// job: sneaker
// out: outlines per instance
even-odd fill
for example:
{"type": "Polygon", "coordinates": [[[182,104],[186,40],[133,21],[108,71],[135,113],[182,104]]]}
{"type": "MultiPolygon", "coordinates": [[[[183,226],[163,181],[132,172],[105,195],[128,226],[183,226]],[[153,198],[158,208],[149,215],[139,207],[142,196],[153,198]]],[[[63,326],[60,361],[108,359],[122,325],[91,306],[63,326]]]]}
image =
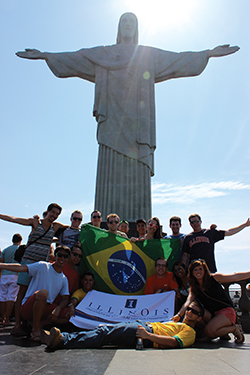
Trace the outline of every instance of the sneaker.
{"type": "Polygon", "coordinates": [[[48,340],[47,344],[48,348],[53,349],[57,348],[59,345],[61,341],[63,336],[58,328],[53,327],[50,331],[49,339],[48,340]]]}

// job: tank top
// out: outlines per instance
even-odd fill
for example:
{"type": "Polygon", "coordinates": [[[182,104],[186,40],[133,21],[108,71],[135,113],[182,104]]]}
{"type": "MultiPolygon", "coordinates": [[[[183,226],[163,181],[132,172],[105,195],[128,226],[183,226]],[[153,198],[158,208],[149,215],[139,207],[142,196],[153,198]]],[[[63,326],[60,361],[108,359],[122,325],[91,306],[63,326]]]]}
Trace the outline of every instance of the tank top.
{"type": "MultiPolygon", "coordinates": [[[[37,241],[26,248],[24,255],[22,259],[31,261],[35,262],[42,261],[47,261],[49,256],[50,248],[53,238],[55,233],[53,225],[51,227],[45,235],[41,238],[37,240],[37,241]]],[[[34,232],[30,234],[28,239],[28,243],[33,241],[41,236],[46,231],[43,227],[42,223],[39,223],[37,227],[34,232]]]]}
{"type": "Polygon", "coordinates": [[[214,279],[212,275],[210,281],[209,289],[205,291],[204,292],[199,289],[198,290],[197,298],[198,302],[201,302],[205,308],[213,314],[217,311],[229,307],[233,307],[233,305],[232,301],[221,284],[214,279]]]}

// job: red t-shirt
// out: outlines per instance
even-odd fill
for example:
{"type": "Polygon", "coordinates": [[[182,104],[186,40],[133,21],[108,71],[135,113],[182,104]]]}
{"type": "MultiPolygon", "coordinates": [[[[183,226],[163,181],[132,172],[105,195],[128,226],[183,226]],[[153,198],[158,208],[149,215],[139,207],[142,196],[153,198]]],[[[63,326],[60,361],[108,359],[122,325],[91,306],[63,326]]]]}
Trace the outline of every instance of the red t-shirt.
{"type": "Polygon", "coordinates": [[[157,276],[157,274],[155,274],[149,277],[146,283],[144,294],[154,294],[157,290],[162,289],[165,291],[170,291],[176,288],[178,288],[178,285],[176,281],[174,280],[172,272],[167,272],[164,278],[159,279],[157,276]]]}
{"type": "Polygon", "coordinates": [[[66,263],[62,270],[65,276],[67,277],[69,285],[69,292],[71,296],[77,289],[79,289],[79,276],[78,272],[74,269],[72,270],[69,265],[70,264],[66,263]]]}

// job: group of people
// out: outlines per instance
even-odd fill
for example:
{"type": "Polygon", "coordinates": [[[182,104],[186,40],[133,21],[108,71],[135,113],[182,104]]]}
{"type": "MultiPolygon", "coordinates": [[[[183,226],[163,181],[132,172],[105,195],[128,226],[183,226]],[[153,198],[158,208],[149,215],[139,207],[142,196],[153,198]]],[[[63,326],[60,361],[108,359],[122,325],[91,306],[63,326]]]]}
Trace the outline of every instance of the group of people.
{"type": "MultiPolygon", "coordinates": [[[[53,203],[48,206],[41,220],[37,214],[32,218],[20,218],[0,214],[0,219],[18,224],[31,226],[31,231],[21,264],[14,262],[14,255],[22,240],[21,234],[15,234],[12,239],[13,245],[3,251],[0,260],[0,271],[4,270],[0,281],[0,296],[2,319],[2,324],[7,325],[17,295],[15,306],[15,325],[11,333],[17,336],[27,334],[27,328],[22,320],[32,322],[31,340],[47,343],[49,348],[100,347],[109,344],[118,344],[127,347],[135,347],[137,337],[143,338],[144,346],[171,348],[190,346],[195,340],[195,324],[199,322],[199,326],[203,328],[202,340],[234,334],[236,343],[242,343],[245,339],[240,325],[236,323],[236,316],[232,302],[220,284],[224,282],[235,282],[250,277],[250,272],[236,273],[232,275],[223,275],[216,272],[214,252],[214,243],[224,238],[237,233],[250,225],[250,220],[234,228],[219,232],[214,224],[208,229],[201,229],[201,217],[197,214],[190,215],[189,221],[193,231],[187,235],[180,233],[181,220],[178,216],[171,217],[169,225],[173,233],[165,238],[179,239],[180,243],[177,263],[173,266],[172,272],[168,271],[168,261],[162,257],[155,261],[155,274],[148,278],[145,287],[145,294],[159,293],[175,289],[176,294],[175,315],[169,323],[149,323],[137,322],[97,327],[93,332],[82,332],[75,334],[62,333],[54,326],[50,332],[42,331],[43,326],[49,324],[65,324],[75,313],[75,307],[94,286],[94,274],[87,270],[80,281],[77,266],[83,256],[79,236],[83,215],[79,210],[74,211],[70,217],[71,225],[65,225],[56,221],[62,210],[58,204],[53,203]],[[56,241],[56,247],[53,252],[52,241],[56,241]]],[[[158,217],[154,217],[147,221],[142,218],[136,221],[138,236],[129,238],[131,242],[164,238],[158,217]]],[[[126,220],[121,220],[117,214],[112,213],[107,216],[107,226],[109,232],[128,238],[129,224],[126,220]]],[[[91,225],[101,228],[102,216],[97,209],[91,213],[91,225]]]]}

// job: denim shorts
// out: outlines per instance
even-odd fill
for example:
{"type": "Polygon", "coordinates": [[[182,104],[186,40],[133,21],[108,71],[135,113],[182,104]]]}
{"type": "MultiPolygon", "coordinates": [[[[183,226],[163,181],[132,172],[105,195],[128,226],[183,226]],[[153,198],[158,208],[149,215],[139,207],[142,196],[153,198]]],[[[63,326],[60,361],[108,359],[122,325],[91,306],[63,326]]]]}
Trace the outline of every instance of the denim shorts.
{"type": "MultiPolygon", "coordinates": [[[[18,276],[17,283],[19,285],[24,285],[28,286],[30,282],[32,277],[26,272],[20,272],[18,276]]],[[[25,260],[24,262],[22,259],[21,264],[22,265],[26,265],[36,263],[33,261],[25,260]]]]}

